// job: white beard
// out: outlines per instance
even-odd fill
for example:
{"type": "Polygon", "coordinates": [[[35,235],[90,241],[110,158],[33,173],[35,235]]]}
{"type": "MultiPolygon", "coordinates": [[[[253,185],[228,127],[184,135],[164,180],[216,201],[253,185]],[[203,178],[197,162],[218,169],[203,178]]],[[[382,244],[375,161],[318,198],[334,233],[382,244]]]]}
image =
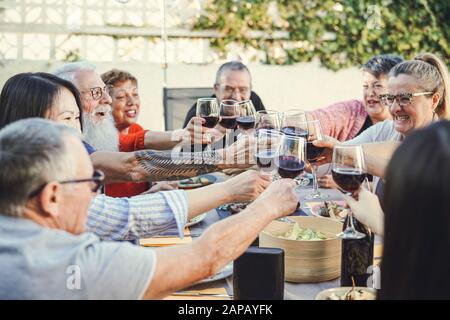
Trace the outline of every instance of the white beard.
{"type": "Polygon", "coordinates": [[[115,126],[113,117],[112,116],[110,106],[100,105],[91,113],[83,113],[83,140],[99,151],[119,151],[119,132],[115,126]],[[96,112],[103,112],[107,115],[100,121],[96,119],[96,112]]]}

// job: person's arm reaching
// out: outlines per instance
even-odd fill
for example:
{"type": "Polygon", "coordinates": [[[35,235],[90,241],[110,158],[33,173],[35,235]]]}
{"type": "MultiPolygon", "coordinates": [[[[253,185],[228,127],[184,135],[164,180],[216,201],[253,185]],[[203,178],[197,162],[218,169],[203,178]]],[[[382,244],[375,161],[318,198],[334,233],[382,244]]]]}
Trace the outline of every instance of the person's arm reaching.
{"type": "Polygon", "coordinates": [[[385,175],[385,171],[390,160],[393,154],[397,148],[400,144],[400,142],[380,142],[378,143],[373,143],[363,144],[362,146],[365,158],[367,169],[370,174],[383,178],[385,175]]]}
{"type": "Polygon", "coordinates": [[[239,257],[252,242],[263,228],[274,219],[290,214],[296,209],[298,198],[294,191],[296,184],[290,179],[281,179],[271,184],[262,195],[240,213],[224,220],[218,222],[208,228],[202,236],[189,245],[167,248],[155,249],[156,255],[155,269],[149,286],[143,297],[147,299],[156,299],[161,298],[177,290],[188,286],[198,281],[214,274],[230,261],[239,257]]]}
{"type": "Polygon", "coordinates": [[[248,138],[242,138],[226,149],[220,149],[216,151],[190,152],[143,150],[128,153],[118,152],[97,151],[91,155],[91,159],[95,168],[102,170],[105,174],[107,183],[112,183],[130,181],[136,182],[149,181],[176,180],[197,176],[206,173],[219,171],[229,168],[249,168],[253,163],[254,143],[248,138]]]}
{"type": "Polygon", "coordinates": [[[181,236],[186,222],[198,215],[206,212],[226,203],[236,201],[252,201],[270,184],[270,175],[254,171],[247,171],[224,182],[189,191],[179,190],[162,192],[128,198],[115,198],[99,195],[94,198],[89,209],[87,225],[88,229],[104,240],[130,240],[153,236],[169,229],[174,229],[181,236]]]}
{"type": "MultiPolygon", "coordinates": [[[[200,144],[208,144],[212,142],[209,137],[208,131],[214,130],[201,125],[206,121],[202,118],[198,117],[192,117],[189,121],[186,127],[182,129],[178,129],[171,131],[146,131],[144,138],[144,145],[146,149],[163,150],[171,149],[177,146],[183,145],[200,144]]],[[[213,135],[217,137],[217,132],[213,135]]]]}
{"type": "Polygon", "coordinates": [[[97,195],[92,201],[88,211],[87,230],[94,233],[103,240],[131,240],[139,238],[152,236],[169,229],[177,229],[181,235],[188,217],[188,198],[186,192],[181,190],[176,190],[125,198],[114,198],[103,195],[97,195]]]}
{"type": "Polygon", "coordinates": [[[189,207],[189,215],[188,220],[200,214],[215,208],[223,204],[232,202],[251,201],[257,198],[257,196],[263,192],[271,182],[271,175],[252,170],[249,170],[234,177],[224,182],[215,184],[201,188],[187,191],[189,207]]]}
{"type": "MultiPolygon", "coordinates": [[[[384,177],[386,167],[395,150],[399,146],[400,142],[376,142],[372,143],[367,143],[361,144],[364,153],[366,166],[368,173],[382,178],[384,177]]],[[[332,157],[333,149],[336,144],[336,141],[327,141],[325,140],[321,141],[317,140],[312,143],[318,147],[322,147],[326,148],[322,155],[321,160],[317,163],[320,165],[332,162],[332,157]]]]}

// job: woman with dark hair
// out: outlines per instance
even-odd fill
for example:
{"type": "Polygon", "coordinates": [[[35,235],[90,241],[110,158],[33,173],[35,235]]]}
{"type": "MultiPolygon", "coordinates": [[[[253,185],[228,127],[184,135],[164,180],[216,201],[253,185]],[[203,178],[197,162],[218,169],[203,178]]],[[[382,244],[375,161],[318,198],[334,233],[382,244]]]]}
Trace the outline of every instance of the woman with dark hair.
{"type": "Polygon", "coordinates": [[[45,73],[20,73],[7,80],[0,95],[0,129],[10,123],[24,118],[37,117],[46,118],[76,128],[81,132],[82,125],[81,118],[81,103],[78,91],[72,83],[51,74],[45,73]]]}

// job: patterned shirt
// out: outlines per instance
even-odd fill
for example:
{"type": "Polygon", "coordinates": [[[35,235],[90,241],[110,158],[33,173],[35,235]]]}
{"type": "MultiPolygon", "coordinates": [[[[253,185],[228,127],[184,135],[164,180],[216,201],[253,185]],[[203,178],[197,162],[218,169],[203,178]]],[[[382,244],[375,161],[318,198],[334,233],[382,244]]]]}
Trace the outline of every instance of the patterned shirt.
{"type": "Polygon", "coordinates": [[[95,197],[92,201],[88,211],[87,229],[95,234],[103,240],[131,240],[154,235],[170,229],[178,230],[178,234],[182,239],[184,227],[187,221],[188,211],[188,203],[186,191],[181,190],[175,190],[137,196],[130,198],[112,198],[102,194],[95,197]]]}

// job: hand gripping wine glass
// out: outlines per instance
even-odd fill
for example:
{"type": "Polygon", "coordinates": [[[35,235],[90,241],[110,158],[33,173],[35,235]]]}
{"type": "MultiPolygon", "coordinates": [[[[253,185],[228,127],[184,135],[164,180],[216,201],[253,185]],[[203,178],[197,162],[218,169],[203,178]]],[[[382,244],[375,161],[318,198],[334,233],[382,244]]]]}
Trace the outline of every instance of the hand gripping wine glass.
{"type": "MultiPolygon", "coordinates": [[[[332,176],[337,185],[347,194],[351,196],[359,189],[367,174],[363,151],[361,146],[335,146],[333,151],[332,170],[332,176]]],[[[343,239],[361,239],[365,237],[365,234],[360,232],[355,229],[353,221],[353,216],[351,210],[349,210],[346,229],[337,236],[343,239]]]]}

